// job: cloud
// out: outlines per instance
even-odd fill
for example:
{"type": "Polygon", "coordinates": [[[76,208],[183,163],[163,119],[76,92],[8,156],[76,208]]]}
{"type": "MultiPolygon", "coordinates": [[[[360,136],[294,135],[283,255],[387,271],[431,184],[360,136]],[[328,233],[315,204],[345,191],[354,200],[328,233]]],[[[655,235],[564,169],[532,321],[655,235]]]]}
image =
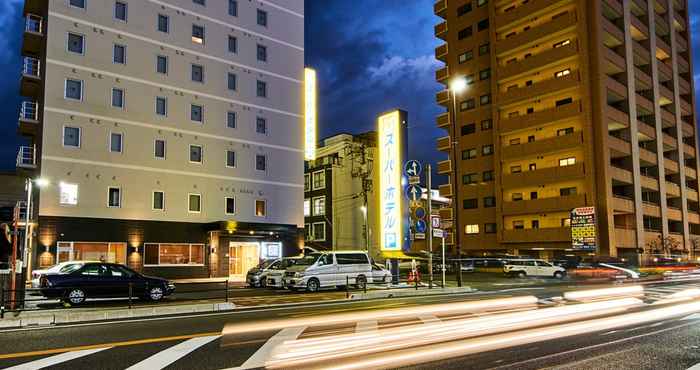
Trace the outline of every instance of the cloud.
{"type": "Polygon", "coordinates": [[[6,31],[0,32],[0,64],[9,61],[18,51],[11,48],[16,43],[15,39],[18,35],[8,31],[15,29],[12,25],[16,24],[21,17],[21,7],[23,3],[23,0],[0,0],[0,29],[5,30],[6,31]]]}
{"type": "Polygon", "coordinates": [[[371,79],[374,79],[392,84],[401,79],[407,78],[433,79],[434,71],[440,67],[441,63],[436,60],[433,55],[425,55],[414,58],[405,58],[401,56],[394,56],[386,58],[380,66],[370,66],[368,71],[371,79]]]}

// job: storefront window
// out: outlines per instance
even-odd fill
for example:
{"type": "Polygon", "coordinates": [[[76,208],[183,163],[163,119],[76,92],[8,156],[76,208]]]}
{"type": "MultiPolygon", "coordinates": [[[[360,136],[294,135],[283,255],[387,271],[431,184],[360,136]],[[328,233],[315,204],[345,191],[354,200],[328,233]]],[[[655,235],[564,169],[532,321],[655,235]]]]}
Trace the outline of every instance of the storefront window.
{"type": "Polygon", "coordinates": [[[204,265],[204,244],[161,244],[149,243],[144,245],[145,252],[144,261],[144,265],[204,265]]]}
{"type": "Polygon", "coordinates": [[[126,264],[126,243],[104,243],[82,242],[58,242],[58,262],[78,260],[87,261],[99,261],[104,262],[126,264]]]}

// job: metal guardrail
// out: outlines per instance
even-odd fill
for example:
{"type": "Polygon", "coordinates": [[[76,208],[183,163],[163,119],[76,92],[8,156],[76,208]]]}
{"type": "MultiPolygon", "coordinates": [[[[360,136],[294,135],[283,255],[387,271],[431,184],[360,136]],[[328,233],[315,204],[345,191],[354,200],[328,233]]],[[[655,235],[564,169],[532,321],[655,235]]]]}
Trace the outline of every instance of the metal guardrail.
{"type": "Polygon", "coordinates": [[[20,119],[30,120],[37,121],[38,119],[38,103],[33,101],[23,101],[21,105],[20,114],[20,119]]]}
{"type": "Polygon", "coordinates": [[[21,146],[18,151],[16,166],[23,168],[36,168],[36,146],[21,146]]]}
{"type": "Polygon", "coordinates": [[[40,76],[40,63],[39,59],[32,57],[23,57],[23,65],[22,74],[31,76],[38,77],[40,76]]]}

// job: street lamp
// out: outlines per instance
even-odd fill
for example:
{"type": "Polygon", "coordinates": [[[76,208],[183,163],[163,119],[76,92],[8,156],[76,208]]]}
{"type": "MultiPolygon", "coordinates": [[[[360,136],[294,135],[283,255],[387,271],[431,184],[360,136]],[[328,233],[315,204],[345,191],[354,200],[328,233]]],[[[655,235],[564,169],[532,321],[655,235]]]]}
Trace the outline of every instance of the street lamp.
{"type": "Polygon", "coordinates": [[[38,178],[36,179],[26,178],[27,197],[25,227],[23,262],[28,270],[31,265],[29,259],[29,236],[31,235],[30,224],[30,217],[32,204],[33,188],[33,184],[40,188],[46,187],[50,184],[49,180],[45,178],[38,178]]]}
{"type": "Polygon", "coordinates": [[[465,77],[458,77],[450,83],[449,90],[452,101],[451,117],[452,129],[452,173],[454,194],[453,199],[454,208],[453,223],[454,221],[453,230],[454,240],[456,247],[456,252],[458,261],[457,268],[457,283],[460,288],[463,284],[461,266],[461,248],[460,241],[461,231],[459,223],[459,189],[457,163],[457,149],[458,141],[456,140],[457,134],[457,95],[463,93],[467,88],[467,83],[465,77]]]}

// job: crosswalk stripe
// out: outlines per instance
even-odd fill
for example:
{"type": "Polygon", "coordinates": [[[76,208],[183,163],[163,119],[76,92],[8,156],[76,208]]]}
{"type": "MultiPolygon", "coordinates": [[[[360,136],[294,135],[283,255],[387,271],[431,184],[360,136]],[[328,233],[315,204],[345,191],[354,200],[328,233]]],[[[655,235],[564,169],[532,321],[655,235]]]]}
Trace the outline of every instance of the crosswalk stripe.
{"type": "Polygon", "coordinates": [[[279,345],[286,341],[297,339],[307,327],[292,327],[283,329],[272,337],[261,347],[247,360],[239,367],[232,368],[231,370],[251,369],[264,367],[266,362],[270,359],[273,350],[279,345]]]}
{"type": "Polygon", "coordinates": [[[162,369],[180,359],[199,348],[221,337],[220,335],[194,338],[185,341],[159,352],[152,356],[128,368],[127,370],[145,370],[162,369]]]}
{"type": "Polygon", "coordinates": [[[49,367],[68,361],[93,354],[110,348],[112,347],[105,347],[103,348],[99,348],[68,352],[48,357],[22,364],[5,369],[6,370],[35,370],[49,367]]]}

